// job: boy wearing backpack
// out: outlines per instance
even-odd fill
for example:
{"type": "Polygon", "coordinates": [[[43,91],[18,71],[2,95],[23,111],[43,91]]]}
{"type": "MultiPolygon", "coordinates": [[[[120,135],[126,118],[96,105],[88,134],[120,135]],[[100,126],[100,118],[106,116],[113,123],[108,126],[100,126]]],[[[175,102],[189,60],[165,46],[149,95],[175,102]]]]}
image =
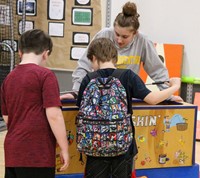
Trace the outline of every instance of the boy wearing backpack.
{"type": "Polygon", "coordinates": [[[85,170],[85,178],[95,178],[100,177],[111,178],[127,178],[131,177],[133,161],[133,157],[137,154],[136,142],[134,136],[134,127],[131,120],[132,110],[132,98],[142,99],[149,104],[156,104],[166,99],[180,88],[180,78],[171,78],[168,84],[170,87],[162,91],[151,91],[147,89],[144,83],[137,74],[128,69],[116,69],[115,65],[117,62],[117,51],[112,41],[106,38],[99,38],[92,41],[88,48],[88,52],[87,56],[90,61],[95,72],[90,73],[85,76],[81,84],[77,100],[77,106],[79,107],[79,111],[76,122],[77,126],[77,147],[80,152],[87,154],[87,160],[85,170]]]}

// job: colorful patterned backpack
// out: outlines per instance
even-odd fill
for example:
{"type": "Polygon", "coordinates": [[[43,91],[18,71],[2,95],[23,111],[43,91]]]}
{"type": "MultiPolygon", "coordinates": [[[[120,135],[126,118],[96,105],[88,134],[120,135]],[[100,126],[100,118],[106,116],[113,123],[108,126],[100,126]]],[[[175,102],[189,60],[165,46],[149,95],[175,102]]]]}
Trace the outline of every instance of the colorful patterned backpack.
{"type": "Polygon", "coordinates": [[[106,78],[101,78],[97,72],[91,73],[89,75],[90,79],[91,79],[83,93],[82,99],[78,114],[76,119],[77,129],[77,148],[80,152],[90,156],[112,157],[124,154],[128,151],[129,147],[132,142],[133,137],[132,126],[130,118],[130,114],[128,114],[128,107],[126,90],[121,83],[118,78],[120,77],[124,70],[116,69],[110,77],[106,78]]]}

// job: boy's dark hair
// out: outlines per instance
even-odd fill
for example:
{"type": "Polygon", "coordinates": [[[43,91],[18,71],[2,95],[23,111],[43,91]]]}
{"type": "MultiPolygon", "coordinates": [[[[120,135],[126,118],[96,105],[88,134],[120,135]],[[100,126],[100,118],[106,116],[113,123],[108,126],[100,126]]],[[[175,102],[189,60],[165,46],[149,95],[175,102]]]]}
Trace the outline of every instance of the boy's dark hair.
{"type": "Polygon", "coordinates": [[[111,59],[113,63],[116,63],[117,61],[117,50],[114,45],[112,41],[110,39],[106,38],[97,38],[99,39],[94,39],[91,43],[88,48],[88,51],[87,56],[90,61],[92,61],[92,57],[94,56],[96,57],[98,62],[100,61],[102,62],[111,61],[111,59]]]}
{"type": "Polygon", "coordinates": [[[22,53],[28,53],[32,52],[38,55],[42,53],[46,50],[49,50],[49,52],[48,54],[50,55],[52,51],[53,44],[51,39],[50,36],[43,31],[39,29],[32,29],[34,30],[29,30],[23,33],[20,38],[19,43],[19,48],[22,53]]]}

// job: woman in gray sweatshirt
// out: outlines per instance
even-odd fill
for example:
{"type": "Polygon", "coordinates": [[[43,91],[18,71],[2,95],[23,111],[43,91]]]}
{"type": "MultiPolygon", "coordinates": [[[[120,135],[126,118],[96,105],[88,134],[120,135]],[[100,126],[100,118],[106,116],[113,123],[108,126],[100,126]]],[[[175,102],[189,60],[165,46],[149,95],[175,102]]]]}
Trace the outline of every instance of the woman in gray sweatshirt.
{"type": "MultiPolygon", "coordinates": [[[[115,19],[114,24],[112,28],[105,28],[100,31],[95,35],[93,39],[104,37],[109,38],[115,45],[118,51],[118,57],[117,68],[123,68],[130,69],[137,74],[139,73],[141,62],[145,70],[148,75],[155,81],[169,81],[168,71],[159,57],[157,53],[154,45],[152,41],[151,41],[144,35],[138,31],[140,25],[139,20],[139,15],[137,12],[137,8],[135,3],[131,2],[127,2],[123,7],[122,12],[118,14],[115,19]]],[[[73,79],[73,89],[72,87],[73,92],[61,96],[61,99],[68,98],[72,98],[76,97],[78,91],[82,80],[87,73],[92,71],[91,64],[87,57],[87,49],[82,57],[78,61],[78,65],[72,75],[73,79]]],[[[158,86],[161,91],[169,86],[163,84],[159,84],[158,86]]],[[[181,101],[182,99],[177,96],[172,96],[170,99],[172,100],[181,101]]]]}

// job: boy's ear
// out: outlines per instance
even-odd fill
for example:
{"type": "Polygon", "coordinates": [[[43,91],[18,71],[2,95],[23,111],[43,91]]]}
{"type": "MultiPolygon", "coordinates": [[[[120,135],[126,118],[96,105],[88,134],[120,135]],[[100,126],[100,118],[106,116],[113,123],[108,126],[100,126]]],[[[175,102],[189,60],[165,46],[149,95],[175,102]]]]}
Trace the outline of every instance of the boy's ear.
{"type": "Polygon", "coordinates": [[[95,62],[97,59],[95,55],[92,55],[92,62],[95,62]]]}
{"type": "Polygon", "coordinates": [[[50,55],[50,50],[48,50],[46,51],[48,56],[50,55]]]}
{"type": "Polygon", "coordinates": [[[48,58],[49,54],[49,50],[47,50],[43,52],[43,59],[46,60],[48,58]]]}

